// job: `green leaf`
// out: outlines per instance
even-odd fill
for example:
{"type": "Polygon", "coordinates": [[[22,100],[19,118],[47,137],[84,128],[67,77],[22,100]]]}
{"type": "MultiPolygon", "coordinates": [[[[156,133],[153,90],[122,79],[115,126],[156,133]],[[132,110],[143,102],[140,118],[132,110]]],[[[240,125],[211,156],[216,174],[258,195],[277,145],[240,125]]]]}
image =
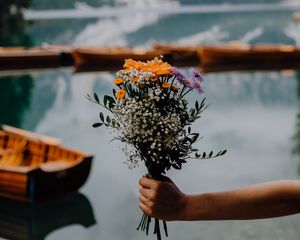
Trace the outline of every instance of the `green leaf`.
{"type": "Polygon", "coordinates": [[[100,111],[99,116],[102,122],[104,122],[104,116],[102,112],[101,113],[100,111]]]}
{"type": "Polygon", "coordinates": [[[195,107],[198,112],[199,109],[199,104],[197,100],[195,103],[195,107]]]}
{"type": "Polygon", "coordinates": [[[213,151],[211,151],[208,156],[210,159],[213,155],[213,151]]]}
{"type": "Polygon", "coordinates": [[[100,101],[96,93],[94,93],[94,98],[96,102],[100,104],[100,101]]]}
{"type": "Polygon", "coordinates": [[[103,99],[104,106],[106,107],[107,105],[108,100],[107,97],[109,96],[105,95],[103,99]]]}
{"type": "Polygon", "coordinates": [[[104,124],[102,123],[95,123],[91,126],[95,128],[102,126],[104,124]]]}
{"type": "Polygon", "coordinates": [[[181,164],[172,164],[172,167],[178,170],[182,169],[181,168],[181,164]]]}
{"type": "Polygon", "coordinates": [[[191,132],[191,127],[189,125],[188,130],[188,134],[192,133],[191,132]]]}
{"type": "Polygon", "coordinates": [[[106,117],[106,122],[109,123],[111,122],[111,120],[109,116],[106,117]]]}
{"type": "Polygon", "coordinates": [[[113,98],[110,96],[106,96],[108,101],[108,105],[109,109],[113,108],[115,104],[115,102],[114,98],[113,98]]]}
{"type": "Polygon", "coordinates": [[[206,98],[204,98],[201,103],[200,106],[201,104],[200,109],[201,109],[205,106],[205,102],[206,98]]]}
{"type": "Polygon", "coordinates": [[[203,151],[202,158],[205,158],[206,157],[206,153],[204,152],[203,151]]]}
{"type": "Polygon", "coordinates": [[[193,144],[195,141],[196,143],[197,138],[198,140],[199,134],[200,133],[195,133],[191,139],[193,144]]]}
{"type": "Polygon", "coordinates": [[[226,154],[227,150],[223,150],[220,155],[220,156],[226,154]]]}

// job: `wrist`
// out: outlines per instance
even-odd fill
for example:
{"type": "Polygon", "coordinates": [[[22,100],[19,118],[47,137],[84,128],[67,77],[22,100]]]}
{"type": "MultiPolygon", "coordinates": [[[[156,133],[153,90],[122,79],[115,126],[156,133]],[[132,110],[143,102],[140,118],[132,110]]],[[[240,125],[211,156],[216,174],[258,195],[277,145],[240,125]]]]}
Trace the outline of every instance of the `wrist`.
{"type": "Polygon", "coordinates": [[[179,207],[178,215],[176,220],[183,221],[189,220],[190,210],[189,211],[191,204],[191,195],[183,194],[181,198],[180,209],[179,207]]]}
{"type": "Polygon", "coordinates": [[[194,195],[185,195],[184,199],[184,203],[179,220],[189,221],[202,220],[210,220],[216,209],[214,209],[212,202],[214,202],[214,197],[212,194],[204,193],[206,194],[194,195]]]}

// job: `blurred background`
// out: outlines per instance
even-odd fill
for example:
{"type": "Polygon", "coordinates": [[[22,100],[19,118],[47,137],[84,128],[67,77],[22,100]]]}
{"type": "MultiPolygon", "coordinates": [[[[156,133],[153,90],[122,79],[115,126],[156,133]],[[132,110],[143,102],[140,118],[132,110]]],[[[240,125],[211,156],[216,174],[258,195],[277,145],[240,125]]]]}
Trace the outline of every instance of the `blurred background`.
{"type": "MultiPolygon", "coordinates": [[[[76,46],[105,46],[148,47],[155,42],[181,44],[215,44],[233,41],[252,44],[269,43],[300,45],[300,22],[296,21],[300,10],[300,1],[254,0],[250,2],[245,0],[89,0],[82,1],[67,0],[0,0],[0,46],[43,46],[49,44],[76,46]],[[162,11],[149,11],[153,7],[162,11]]],[[[85,99],[87,93],[97,92],[100,96],[112,92],[114,72],[74,73],[72,68],[57,68],[45,70],[0,72],[0,122],[62,139],[65,145],[91,153],[95,156],[91,174],[80,195],[84,200],[78,203],[78,197],[66,203],[51,208],[55,212],[73,203],[74,209],[63,216],[49,217],[49,212],[42,217],[44,224],[37,224],[42,220],[30,221],[28,215],[16,216],[27,227],[37,232],[56,221],[80,215],[92,210],[92,225],[86,228],[73,221],[50,228],[46,234],[33,238],[23,233],[13,239],[72,239],[93,240],[154,239],[135,230],[140,219],[138,204],[138,179],[147,171],[144,167],[128,170],[126,165],[121,163],[126,159],[118,142],[109,143],[111,137],[104,128],[93,129],[92,124],[97,121],[99,108],[85,99]],[[88,208],[79,208],[88,203],[88,208]]],[[[205,74],[204,94],[191,96],[191,100],[206,98],[210,105],[194,128],[204,137],[197,145],[203,151],[229,149],[224,157],[206,161],[191,160],[179,171],[172,170],[168,173],[185,193],[196,193],[225,190],[250,184],[280,179],[299,179],[300,153],[300,69],[275,71],[234,71],[205,74]]],[[[300,215],[253,221],[192,222],[173,222],[169,224],[169,239],[236,240],[262,239],[267,240],[298,240],[300,235],[300,215]]],[[[6,218],[2,217],[0,221],[5,226],[6,218]]],[[[16,208],[9,204],[8,209],[16,208]]]]}

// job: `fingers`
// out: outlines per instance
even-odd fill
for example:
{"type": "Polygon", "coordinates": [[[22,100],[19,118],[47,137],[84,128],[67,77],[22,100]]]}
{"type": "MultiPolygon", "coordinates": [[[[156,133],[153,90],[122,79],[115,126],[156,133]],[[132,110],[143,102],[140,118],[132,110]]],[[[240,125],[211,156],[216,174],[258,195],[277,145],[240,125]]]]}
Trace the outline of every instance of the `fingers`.
{"type": "Polygon", "coordinates": [[[145,214],[148,216],[151,216],[152,218],[152,210],[144,204],[141,202],[139,203],[139,207],[144,213],[145,214]]]}
{"type": "Polygon", "coordinates": [[[145,178],[147,177],[143,177],[139,180],[139,184],[144,188],[152,189],[156,189],[160,184],[162,182],[153,179],[145,178]]]}
{"type": "Polygon", "coordinates": [[[146,198],[142,195],[140,195],[139,200],[139,208],[147,215],[152,217],[155,212],[155,208],[156,208],[153,201],[150,200],[146,198]]]}
{"type": "Polygon", "coordinates": [[[140,188],[139,192],[140,190],[140,195],[144,197],[145,198],[149,199],[153,199],[153,195],[155,195],[152,193],[154,192],[149,189],[144,188],[140,188]]]}
{"type": "Polygon", "coordinates": [[[139,201],[145,205],[147,205],[149,201],[147,198],[142,195],[139,196],[139,201]]]}

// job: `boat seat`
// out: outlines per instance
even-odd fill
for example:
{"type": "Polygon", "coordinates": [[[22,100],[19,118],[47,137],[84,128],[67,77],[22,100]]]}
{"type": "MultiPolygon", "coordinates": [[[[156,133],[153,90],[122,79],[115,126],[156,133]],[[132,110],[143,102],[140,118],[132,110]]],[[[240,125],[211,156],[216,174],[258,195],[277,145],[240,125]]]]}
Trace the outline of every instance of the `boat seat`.
{"type": "Polygon", "coordinates": [[[51,162],[47,162],[40,165],[40,167],[43,171],[50,172],[63,170],[71,166],[70,162],[63,160],[57,160],[59,161],[51,162]]]}

